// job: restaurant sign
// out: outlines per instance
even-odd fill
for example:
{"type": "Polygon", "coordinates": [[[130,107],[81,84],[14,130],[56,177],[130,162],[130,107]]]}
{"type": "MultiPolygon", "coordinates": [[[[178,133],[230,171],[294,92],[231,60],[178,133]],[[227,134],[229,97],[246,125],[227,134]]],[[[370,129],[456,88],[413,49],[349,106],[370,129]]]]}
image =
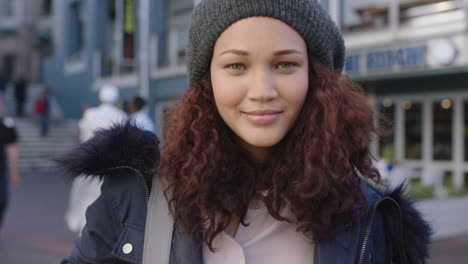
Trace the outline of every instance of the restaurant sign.
{"type": "Polygon", "coordinates": [[[368,50],[370,51],[364,52],[352,53],[346,57],[345,68],[346,72],[352,74],[382,72],[392,72],[396,70],[399,70],[419,68],[423,67],[427,65],[427,45],[423,44],[409,46],[392,48],[368,50]]]}

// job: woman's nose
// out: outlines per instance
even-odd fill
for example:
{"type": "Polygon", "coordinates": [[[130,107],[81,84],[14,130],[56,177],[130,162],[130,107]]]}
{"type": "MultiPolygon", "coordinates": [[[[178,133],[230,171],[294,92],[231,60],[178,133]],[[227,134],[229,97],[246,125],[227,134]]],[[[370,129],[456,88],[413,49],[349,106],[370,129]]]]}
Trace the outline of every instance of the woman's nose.
{"type": "Polygon", "coordinates": [[[274,77],[272,72],[267,70],[258,70],[252,75],[252,79],[249,84],[248,98],[253,101],[257,101],[264,102],[274,100],[278,95],[277,91],[274,77]]]}

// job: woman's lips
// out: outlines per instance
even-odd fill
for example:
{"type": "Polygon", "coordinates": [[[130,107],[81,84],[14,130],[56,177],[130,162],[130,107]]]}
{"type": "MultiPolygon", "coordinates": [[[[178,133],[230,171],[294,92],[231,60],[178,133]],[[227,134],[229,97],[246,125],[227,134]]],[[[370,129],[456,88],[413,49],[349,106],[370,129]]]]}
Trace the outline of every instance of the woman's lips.
{"type": "Polygon", "coordinates": [[[269,110],[254,110],[256,111],[242,112],[247,118],[247,119],[253,123],[261,125],[265,125],[270,124],[277,120],[281,114],[282,112],[283,111],[269,110]]]}

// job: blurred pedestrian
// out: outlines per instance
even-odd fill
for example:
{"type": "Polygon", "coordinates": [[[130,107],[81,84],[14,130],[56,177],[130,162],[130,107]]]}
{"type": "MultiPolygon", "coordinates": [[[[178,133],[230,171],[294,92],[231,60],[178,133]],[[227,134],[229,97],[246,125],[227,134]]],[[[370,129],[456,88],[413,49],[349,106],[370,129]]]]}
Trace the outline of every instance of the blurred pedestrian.
{"type": "Polygon", "coordinates": [[[80,141],[84,142],[93,136],[95,129],[108,128],[112,125],[117,123],[121,123],[127,120],[127,114],[121,110],[116,106],[119,101],[119,90],[115,86],[109,85],[105,85],[100,89],[99,94],[100,105],[96,107],[91,107],[83,104],[84,114],[83,112],[83,117],[79,122],[80,141]]]}
{"type": "Polygon", "coordinates": [[[129,117],[130,122],[134,124],[138,127],[144,130],[150,131],[154,133],[155,131],[155,127],[153,122],[149,116],[146,109],[144,109],[146,103],[144,99],[138,96],[134,96],[136,97],[133,97],[129,104],[130,119],[129,117]]]}
{"type": "MultiPolygon", "coordinates": [[[[101,103],[98,107],[83,107],[84,111],[83,117],[79,122],[79,130],[80,142],[84,142],[91,138],[96,130],[110,127],[114,124],[125,122],[128,116],[116,106],[119,99],[119,91],[115,86],[107,85],[100,89],[99,94],[99,99],[101,103]]],[[[74,179],[70,192],[69,206],[65,216],[66,222],[70,230],[74,232],[80,233],[86,222],[85,213],[87,208],[100,194],[101,181],[96,178],[91,178],[83,175],[74,179]]]]}
{"type": "Polygon", "coordinates": [[[2,74],[0,71],[0,96],[3,96],[5,93],[7,87],[8,81],[2,74]]]}
{"type": "Polygon", "coordinates": [[[40,120],[40,133],[42,137],[47,137],[49,131],[50,115],[50,92],[48,88],[45,88],[40,96],[35,99],[34,108],[35,113],[39,116],[40,120]]]}
{"type": "Polygon", "coordinates": [[[22,76],[16,80],[14,84],[14,93],[16,104],[16,114],[19,118],[24,116],[24,104],[26,100],[26,95],[28,83],[25,77],[23,76],[22,76]]]}
{"type": "Polygon", "coordinates": [[[19,156],[16,143],[17,141],[17,134],[14,121],[12,118],[4,116],[4,101],[2,96],[0,96],[0,228],[4,219],[4,215],[8,204],[9,194],[9,184],[18,185],[21,183],[21,179],[18,168],[18,162],[19,156]]]}

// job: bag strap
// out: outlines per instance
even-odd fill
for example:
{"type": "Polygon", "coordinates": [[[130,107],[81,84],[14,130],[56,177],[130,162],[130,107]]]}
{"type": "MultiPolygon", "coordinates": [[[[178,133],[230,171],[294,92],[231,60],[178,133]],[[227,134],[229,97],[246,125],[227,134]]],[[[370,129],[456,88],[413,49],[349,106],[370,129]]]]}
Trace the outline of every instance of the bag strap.
{"type": "Polygon", "coordinates": [[[381,212],[383,212],[383,218],[386,232],[387,248],[388,253],[394,263],[409,264],[408,257],[405,246],[406,244],[405,242],[403,218],[403,213],[401,208],[398,202],[394,199],[390,197],[385,197],[378,201],[376,207],[375,205],[374,211],[381,207],[381,212]]]}
{"type": "Polygon", "coordinates": [[[173,218],[170,215],[167,201],[165,197],[159,181],[159,177],[155,176],[153,179],[150,197],[148,204],[148,209],[146,218],[145,231],[143,254],[143,264],[167,264],[169,263],[173,230],[174,226],[173,218]]]}

